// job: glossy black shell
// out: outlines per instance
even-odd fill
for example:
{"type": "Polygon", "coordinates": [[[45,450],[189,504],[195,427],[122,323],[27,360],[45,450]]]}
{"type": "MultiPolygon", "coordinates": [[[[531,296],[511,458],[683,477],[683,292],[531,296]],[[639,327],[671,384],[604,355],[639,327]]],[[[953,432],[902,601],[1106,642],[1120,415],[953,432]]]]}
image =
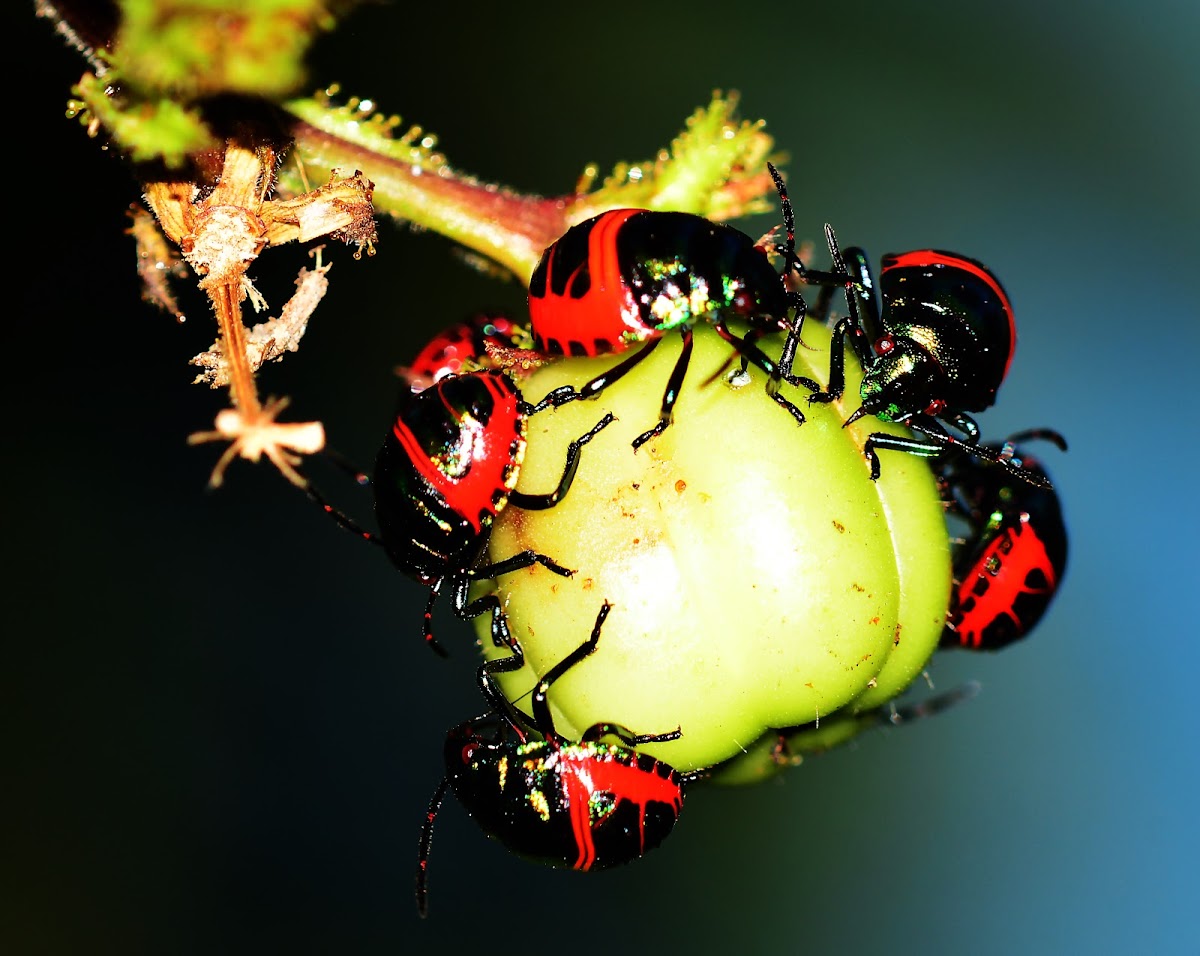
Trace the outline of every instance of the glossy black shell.
{"type": "Polygon", "coordinates": [[[470,566],[483,548],[497,511],[504,506],[516,480],[525,445],[525,425],[517,389],[503,372],[490,370],[448,377],[416,394],[402,393],[394,419],[376,459],[374,476],[375,512],[385,550],[398,569],[427,583],[470,566]]]}
{"type": "Polygon", "coordinates": [[[1006,375],[1016,344],[1015,327],[1010,302],[995,276],[981,263],[959,254],[937,250],[924,250],[883,256],[880,283],[883,331],[917,344],[934,359],[942,374],[939,395],[951,409],[980,412],[994,404],[996,394],[1006,375]]]}
{"type": "Polygon", "coordinates": [[[679,313],[687,319],[665,327],[691,324],[703,318],[744,318],[752,324],[775,329],[784,327],[791,304],[779,274],[749,236],[731,227],[689,213],[640,210],[612,210],[572,227],[545,252],[530,281],[531,329],[537,349],[546,353],[588,356],[621,350],[630,343],[657,335],[665,328],[653,305],[663,296],[679,305],[679,313]],[[694,316],[688,306],[694,291],[704,293],[696,301],[707,300],[713,312],[694,316]],[[632,304],[641,329],[632,329],[624,314],[632,304]]]}

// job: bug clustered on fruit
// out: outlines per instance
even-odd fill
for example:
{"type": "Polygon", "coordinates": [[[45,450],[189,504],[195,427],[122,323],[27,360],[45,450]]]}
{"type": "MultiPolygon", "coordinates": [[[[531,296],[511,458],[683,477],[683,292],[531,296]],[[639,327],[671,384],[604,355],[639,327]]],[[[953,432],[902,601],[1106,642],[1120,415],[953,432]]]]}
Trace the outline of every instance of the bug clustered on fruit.
{"type": "MultiPolygon", "coordinates": [[[[486,711],[448,732],[444,772],[421,832],[417,900],[424,916],[432,823],[445,794],[451,791],[487,834],[528,859],[584,870],[629,862],[659,844],[675,826],[687,787],[701,779],[751,780],[872,725],[936,712],[967,694],[957,691],[901,712],[891,702],[924,667],[936,646],[993,651],[1029,634],[1062,583],[1067,536],[1056,494],[1044,466],[1026,452],[1029,441],[1066,442],[1051,429],[1030,429],[1002,442],[985,442],[971,413],[990,408],[1011,364],[1017,329],[1008,295],[990,269],[968,256],[930,249],[883,256],[878,288],[867,255],[855,246],[842,250],[828,225],[829,270],[809,269],[796,253],[792,210],[781,176],[770,166],[780,194],[786,240],[757,242],[738,230],[691,214],[618,208],[577,224],[546,249],[530,280],[528,322],[487,312],[447,328],[400,371],[405,384],[373,473],[378,533],[366,533],[401,571],[431,588],[422,631],[431,647],[434,600],[448,586],[459,618],[483,620],[485,661],[476,672],[486,711]],[[709,405],[740,389],[752,367],[765,377],[765,394],[788,415],[776,419],[795,433],[850,434],[856,421],[874,419],[873,429],[855,445],[857,493],[905,480],[930,497],[944,531],[943,508],[968,529],[933,594],[926,644],[903,643],[896,609],[862,659],[884,660],[895,644],[909,654],[902,665],[865,674],[829,709],[827,697],[762,719],[759,751],[724,761],[687,748],[693,724],[683,712],[658,726],[626,726],[623,714],[572,716],[561,684],[551,711],[550,688],[569,676],[573,688],[591,672],[584,661],[620,657],[627,661],[620,693],[636,694],[638,666],[610,612],[623,609],[585,550],[568,556],[528,543],[498,557],[488,552],[498,528],[516,513],[537,512],[548,522],[568,507],[586,469],[621,461],[663,462],[674,436],[710,414],[709,405]],[[560,651],[534,650],[525,634],[557,629],[509,626],[522,601],[496,591],[500,577],[579,587],[596,614],[590,636],[559,634],[560,651]],[[558,483],[537,494],[515,490],[530,448],[529,425],[573,408],[593,409],[549,470],[558,483]],[[653,369],[657,412],[617,440],[622,414],[599,413],[608,392],[638,369],[653,369]],[[531,404],[523,393],[540,374],[563,368],[574,375],[531,404]],[[857,403],[847,412],[847,347],[861,369],[857,403]],[[805,331],[829,342],[828,370],[813,366],[805,331]],[[650,357],[671,337],[679,344],[666,363],[650,357]],[[502,687],[529,666],[535,676],[513,692],[502,687]],[[838,294],[845,297],[845,316],[829,321],[838,294]],[[663,755],[688,754],[678,771],[663,755]],[[529,692],[528,712],[513,703],[529,692]],[[580,451],[597,438],[607,446],[580,451]]],[[[834,517],[820,527],[838,545],[888,533],[834,517]]],[[[842,632],[860,626],[850,613],[840,622],[820,653],[836,655],[842,632]]],[[[653,587],[626,570],[623,579],[639,605],[653,587]]],[[[898,505],[881,519],[900,537],[907,514],[898,505]]],[[[694,493],[692,479],[673,475],[668,484],[679,498],[694,493]]],[[[520,513],[499,547],[529,531],[520,513]]],[[[798,641],[784,632],[754,640],[798,641]]]]}

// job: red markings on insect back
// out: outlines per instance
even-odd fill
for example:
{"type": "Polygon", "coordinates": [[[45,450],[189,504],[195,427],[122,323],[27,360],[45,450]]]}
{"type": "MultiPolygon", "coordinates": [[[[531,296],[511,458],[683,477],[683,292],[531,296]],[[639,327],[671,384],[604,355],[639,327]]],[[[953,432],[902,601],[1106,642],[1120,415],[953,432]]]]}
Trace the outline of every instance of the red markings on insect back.
{"type": "Polygon", "coordinates": [[[670,806],[676,818],[682,807],[682,791],[673,770],[645,757],[634,763],[626,762],[633,752],[597,744],[565,746],[557,755],[574,837],[580,853],[572,868],[587,871],[595,864],[597,855],[592,832],[623,802],[637,805],[639,830],[639,856],[645,854],[645,821],[649,804],[655,802],[670,806]],[[596,794],[610,794],[616,799],[599,819],[593,820],[593,799],[596,794]],[[661,765],[670,777],[660,776],[657,770],[661,765]]]}
{"type": "Polygon", "coordinates": [[[622,272],[619,237],[621,229],[630,218],[646,212],[639,209],[617,209],[601,215],[588,225],[574,227],[587,229],[587,257],[577,257],[574,269],[566,275],[559,274],[564,267],[570,268],[574,252],[573,237],[564,244],[554,244],[536,270],[529,300],[531,326],[537,347],[550,354],[591,355],[624,350],[630,341],[640,341],[652,333],[638,320],[639,310],[622,272]]]}
{"type": "Polygon", "coordinates": [[[1009,620],[1017,633],[1023,633],[1028,625],[1017,616],[1017,600],[1026,595],[1045,597],[1047,602],[1058,584],[1054,563],[1048,553],[1044,542],[1027,520],[1022,521],[997,536],[980,555],[969,574],[965,576],[959,588],[959,612],[962,618],[954,623],[960,644],[965,647],[978,648],[994,642],[989,632],[1005,619],[1009,620]]]}
{"type": "Polygon", "coordinates": [[[494,516],[515,483],[515,476],[523,458],[525,443],[517,390],[502,372],[472,373],[486,390],[472,408],[452,401],[447,393],[447,383],[460,382],[461,378],[444,379],[426,391],[437,394],[446,413],[445,421],[455,426],[441,433],[436,447],[426,447],[414,433],[402,412],[393,423],[392,431],[418,475],[478,532],[482,532],[482,515],[494,516]],[[511,428],[502,427],[503,422],[511,422],[511,428]]]}
{"type": "Polygon", "coordinates": [[[420,392],[448,376],[494,367],[489,353],[493,349],[504,350],[515,348],[522,331],[511,319],[499,313],[479,313],[438,333],[414,358],[410,364],[396,370],[406,380],[413,392],[420,392]]]}

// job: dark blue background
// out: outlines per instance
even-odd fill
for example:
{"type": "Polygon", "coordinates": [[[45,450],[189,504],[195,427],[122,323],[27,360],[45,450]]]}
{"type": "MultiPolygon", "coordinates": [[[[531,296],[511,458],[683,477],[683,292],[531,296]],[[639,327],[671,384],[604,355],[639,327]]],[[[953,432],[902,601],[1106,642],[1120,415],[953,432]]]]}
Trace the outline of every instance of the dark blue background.
{"type": "MultiPolygon", "coordinates": [[[[81,65],[29,14],[9,34],[29,58],[9,78],[4,271],[9,300],[4,395],[8,432],[4,493],[9,690],[3,692],[9,843],[3,857],[4,931],[13,953],[389,953],[404,944],[573,953],[716,951],[840,953],[1195,952],[1197,590],[1195,253],[1200,216],[1196,5],[1189,0],[1053,5],[1024,0],[1003,5],[938,1],[924,4],[563,6],[540,12],[433,5],[415,23],[394,7],[365,8],[315,50],[314,85],[334,80],[435,131],[455,167],[529,192],[566,193],[585,164],[647,159],[716,88],[741,90],[743,116],[766,118],[786,163],[801,234],[816,238],[824,221],[874,253],[932,245],[969,252],[996,268],[1014,300],[1022,339],[998,406],[981,418],[987,436],[1047,423],[1070,437],[1070,453],[1046,455],[1065,502],[1073,550],[1065,588],[1033,639],[996,656],[939,655],[931,672],[940,687],[978,677],[983,695],[941,719],[867,738],[754,789],[696,791],[670,843],[635,866],[591,876],[545,870],[510,857],[448,803],[434,845],[431,919],[417,920],[411,895],[418,827],[439,772],[441,730],[478,709],[465,626],[441,623],[453,660],[437,661],[413,634],[424,591],[332,525],[269,469],[236,462],[219,493],[204,488],[217,447],[187,448],[186,434],[208,428],[225,397],[191,385],[187,360],[214,337],[206,303],[189,287],[185,327],[140,305],[124,215],[139,193],[125,169],[61,114],[81,65]]],[[[469,269],[444,239],[386,224],[373,260],[335,253],[331,289],[299,353],[260,376],[263,392],[292,395],[295,419],[322,418],[341,451],[369,462],[392,400],[392,370],[432,328],[483,307],[521,308],[520,288],[469,269]]],[[[253,272],[277,308],[304,254],[275,252],[253,272]]]]}

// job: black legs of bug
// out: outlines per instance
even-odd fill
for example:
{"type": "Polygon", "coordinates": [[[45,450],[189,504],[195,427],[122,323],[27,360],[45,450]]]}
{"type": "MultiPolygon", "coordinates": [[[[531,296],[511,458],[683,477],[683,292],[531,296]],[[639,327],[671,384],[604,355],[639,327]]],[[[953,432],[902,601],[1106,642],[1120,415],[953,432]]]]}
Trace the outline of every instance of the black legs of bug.
{"type": "Polygon", "coordinates": [[[1061,451],[1066,452],[1068,448],[1067,442],[1064,436],[1056,430],[1047,428],[1032,428],[1017,432],[1009,436],[1003,443],[1001,454],[1010,458],[1014,457],[1017,446],[1025,444],[1031,441],[1048,441],[1054,445],[1061,451]]]}
{"type": "Polygon", "coordinates": [[[535,404],[530,404],[522,400],[519,406],[521,413],[527,418],[532,415],[551,407],[559,407],[573,401],[582,396],[577,393],[575,389],[570,386],[561,386],[550,392],[535,404]]]}
{"type": "MultiPolygon", "coordinates": [[[[927,440],[874,432],[868,436],[864,444],[864,453],[870,464],[871,480],[877,480],[880,474],[879,450],[893,450],[928,458],[939,457],[948,452],[964,453],[999,466],[1022,481],[1042,489],[1052,490],[1053,486],[1047,477],[1039,472],[1023,468],[1020,460],[1013,457],[1012,450],[997,449],[978,442],[979,432],[973,421],[965,416],[956,416],[956,423],[961,428],[960,419],[966,419],[971,425],[967,439],[961,439],[946,430],[937,420],[930,416],[916,415],[902,423],[924,433],[927,440]]],[[[854,415],[845,424],[850,424],[860,416],[854,415]]]]}
{"type": "MultiPolygon", "coordinates": [[[[531,549],[527,549],[498,562],[471,569],[454,577],[454,606],[457,616],[465,620],[470,620],[488,611],[492,613],[492,639],[497,646],[515,647],[516,643],[509,633],[506,616],[498,598],[493,594],[486,595],[473,601],[468,601],[470,584],[476,581],[493,579],[537,564],[560,576],[570,577],[576,572],[562,566],[546,555],[531,549]]],[[[426,639],[431,642],[432,637],[427,628],[426,639]]]]}
{"type": "MultiPolygon", "coordinates": [[[[603,626],[612,606],[607,601],[602,604],[589,638],[547,671],[531,692],[532,721],[514,707],[494,683],[493,674],[518,670],[524,664],[524,654],[519,645],[514,642],[512,656],[485,662],[478,670],[479,685],[495,711],[504,715],[508,721],[519,733],[522,726],[529,728],[547,740],[562,743],[562,737],[556,732],[548,698],[550,687],[566,673],[596,651],[603,626]]],[[[681,729],[659,734],[637,735],[614,723],[597,723],[588,728],[581,736],[581,741],[597,741],[606,736],[615,736],[628,746],[677,740],[681,737],[681,729]]]]}
{"type": "MultiPolygon", "coordinates": [[[[607,600],[602,605],[589,638],[547,672],[532,691],[531,704],[535,727],[542,736],[549,740],[561,740],[554,728],[553,717],[549,707],[548,694],[551,685],[572,668],[591,655],[597,648],[602,628],[612,606],[607,600]]],[[[682,736],[680,728],[665,733],[640,735],[634,734],[619,725],[608,723],[597,723],[585,730],[580,739],[584,741],[597,741],[606,736],[615,736],[629,746],[648,743],[664,742],[678,739],[682,736]]]]}
{"type": "MultiPolygon", "coordinates": [[[[495,646],[506,646],[513,651],[513,657],[491,662],[493,670],[519,669],[524,659],[519,644],[511,635],[501,603],[494,593],[469,602],[469,590],[471,582],[491,579],[538,564],[559,575],[569,577],[575,573],[545,555],[529,549],[498,562],[469,570],[455,578],[454,605],[456,613],[462,619],[471,619],[491,611],[491,636],[495,646]]],[[[567,494],[577,473],[581,448],[616,419],[608,412],[586,433],[569,444],[563,473],[557,486],[553,491],[543,494],[510,493],[509,504],[528,510],[544,510],[554,506],[567,494]]],[[[433,583],[425,617],[425,639],[439,653],[445,654],[433,639],[431,631],[432,609],[442,582],[433,583]]],[[[567,388],[572,394],[568,401],[575,399],[574,390],[567,388]]]]}
{"type": "Polygon", "coordinates": [[[420,918],[425,919],[428,914],[428,862],[431,848],[433,825],[450,785],[449,778],[443,778],[436,790],[427,808],[425,822],[421,831],[418,850],[418,864],[416,882],[416,901],[420,918]]]}
{"type": "MultiPolygon", "coordinates": [[[[870,434],[864,444],[864,453],[870,464],[870,477],[876,481],[881,473],[878,450],[896,450],[927,458],[937,457],[952,448],[974,453],[999,461],[999,455],[978,446],[979,428],[972,418],[960,413],[951,416],[955,425],[967,435],[966,441],[949,432],[931,415],[912,415],[903,422],[906,426],[919,430],[928,437],[924,440],[879,432],[870,434]]],[[[867,414],[864,408],[860,406],[846,421],[842,427],[849,426],[867,414]]]]}
{"type": "MultiPolygon", "coordinates": [[[[776,244],[773,249],[785,259],[780,279],[786,283],[788,274],[795,274],[797,282],[820,287],[819,302],[824,302],[824,311],[817,311],[821,315],[827,315],[833,293],[836,289],[846,287],[850,279],[840,258],[836,253],[836,244],[832,237],[832,228],[826,223],[825,230],[832,255],[832,271],[826,272],[807,268],[796,253],[794,215],[783,178],[773,164],[767,162],[767,167],[779,195],[786,236],[785,242],[776,244]]],[[[811,313],[801,293],[797,290],[788,288],[788,295],[793,307],[794,318],[788,333],[779,363],[780,373],[773,378],[774,390],[767,389],[774,399],[780,401],[776,394],[781,380],[793,385],[802,385],[811,392],[820,392],[820,385],[811,379],[794,376],[792,370],[797,350],[801,341],[801,333],[804,319],[811,313]]],[[[747,367],[746,353],[743,353],[742,369],[747,367]]],[[[803,423],[802,414],[798,420],[803,423]]]]}
{"type": "Polygon", "coordinates": [[[767,374],[766,393],[795,419],[798,424],[804,424],[806,418],[802,411],[779,392],[783,381],[793,386],[802,385],[811,391],[820,388],[815,381],[785,373],[784,369],[790,367],[794,359],[795,349],[798,342],[798,327],[794,330],[797,336],[794,342],[792,332],[788,336],[780,361],[776,362],[758,348],[757,343],[768,331],[761,329],[751,329],[742,339],[735,335],[720,321],[713,325],[718,334],[733,347],[740,356],[743,374],[751,363],[767,374]]]}
{"type": "MultiPolygon", "coordinates": [[[[507,646],[516,654],[520,653],[519,645],[511,635],[502,606],[495,595],[486,595],[473,601],[468,600],[470,585],[475,581],[492,579],[537,564],[560,576],[571,577],[575,571],[564,567],[546,555],[529,549],[498,562],[470,569],[429,582],[430,592],[424,615],[424,637],[427,644],[438,654],[446,657],[446,653],[437,643],[432,634],[432,617],[434,605],[446,580],[453,580],[455,612],[460,619],[469,620],[491,611],[491,639],[496,646],[507,646]]],[[[569,444],[563,473],[557,486],[553,491],[543,494],[510,493],[507,504],[529,510],[545,510],[559,503],[569,490],[577,473],[581,448],[616,419],[608,412],[586,433],[569,444]]],[[[535,406],[531,406],[529,414],[553,404],[559,405],[576,399],[575,389],[565,387],[554,391],[535,406]]]]}
{"type": "Polygon", "coordinates": [[[481,665],[477,673],[479,687],[494,710],[505,715],[510,724],[520,732],[521,725],[530,728],[549,740],[559,740],[548,702],[549,689],[563,674],[589,656],[597,647],[601,630],[612,605],[604,601],[588,639],[565,658],[549,669],[533,690],[531,698],[532,723],[511,704],[496,685],[491,675],[519,670],[524,664],[524,651],[514,639],[509,645],[513,653],[507,657],[494,659],[481,665]]]}
{"type": "Polygon", "coordinates": [[[603,625],[613,605],[606,601],[601,606],[589,638],[566,657],[549,669],[535,687],[531,697],[531,708],[535,725],[547,739],[554,739],[558,736],[554,729],[553,717],[549,707],[548,694],[550,687],[568,671],[588,657],[596,650],[603,625]]]}
{"type": "Polygon", "coordinates": [[[658,423],[651,429],[635,438],[631,445],[635,451],[643,444],[661,434],[673,419],[673,410],[689,365],[694,345],[693,331],[687,328],[683,333],[681,351],[670,376],[664,393],[658,423]]]}
{"type": "Polygon", "coordinates": [[[426,582],[430,589],[423,617],[423,634],[426,644],[440,656],[449,656],[437,642],[432,631],[433,610],[443,587],[449,581],[453,586],[455,614],[461,619],[470,620],[490,610],[492,614],[492,635],[497,644],[512,644],[503,610],[493,594],[472,601],[468,600],[470,584],[477,580],[488,580],[538,564],[561,576],[568,577],[574,575],[574,570],[563,567],[548,556],[529,549],[498,562],[451,574],[426,582]]]}
{"type": "Polygon", "coordinates": [[[444,586],[449,582],[453,589],[453,604],[456,615],[461,619],[469,621],[489,611],[492,615],[491,631],[493,640],[498,646],[507,645],[511,647],[515,642],[510,636],[504,611],[495,595],[488,595],[469,602],[470,584],[478,580],[488,580],[538,564],[561,576],[570,577],[575,572],[560,565],[548,556],[532,550],[525,550],[502,561],[428,580],[429,593],[423,616],[423,636],[426,643],[439,656],[445,657],[449,655],[434,638],[432,626],[434,608],[444,586]]]}
{"type": "MultiPolygon", "coordinates": [[[[672,421],[674,407],[693,351],[693,334],[689,328],[683,331],[681,353],[672,372],[663,396],[658,423],[654,427],[635,438],[632,445],[635,450],[664,431],[672,421]]],[[[649,340],[645,346],[603,373],[593,378],[578,389],[578,399],[592,399],[631,371],[653,352],[663,338],[658,337],[649,340]]]]}
{"type": "MultiPolygon", "coordinates": [[[[364,528],[357,522],[328,501],[313,485],[306,475],[296,466],[296,471],[306,481],[302,489],[307,497],[343,529],[372,544],[383,546],[384,542],[379,535],[364,528]]],[[[356,484],[366,486],[370,484],[370,480],[365,473],[355,467],[339,454],[326,449],[323,454],[340,469],[352,476],[356,484]]]]}
{"type": "MultiPolygon", "coordinates": [[[[801,425],[806,419],[801,410],[778,392],[783,381],[793,385],[801,385],[814,391],[820,386],[811,380],[792,376],[784,371],[790,362],[775,362],[757,346],[757,341],[766,331],[753,330],[741,338],[729,330],[723,322],[713,322],[714,329],[742,357],[743,369],[753,364],[768,376],[767,393],[801,425]]],[[[664,390],[657,423],[650,429],[637,436],[631,444],[635,450],[663,433],[673,420],[673,412],[694,351],[694,334],[692,328],[681,328],[681,349],[664,390]]],[[[633,369],[652,353],[663,337],[649,339],[644,347],[608,370],[581,386],[576,397],[583,399],[594,398],[633,369]]]]}
{"type": "MultiPolygon", "coordinates": [[[[672,421],[674,408],[690,359],[693,347],[693,338],[691,329],[683,330],[683,342],[680,356],[673,370],[664,393],[658,422],[654,427],[635,438],[632,445],[635,450],[664,431],[672,421]]],[[[648,340],[644,347],[581,386],[574,397],[581,399],[593,399],[636,367],[654,351],[662,340],[661,336],[648,340]]]]}
{"type": "Polygon", "coordinates": [[[509,504],[527,510],[544,510],[554,506],[564,497],[572,484],[578,468],[580,449],[601,431],[616,419],[611,413],[607,413],[592,429],[569,444],[567,451],[564,472],[555,491],[543,494],[530,494],[513,491],[509,497],[509,504]]]}
{"type": "Polygon", "coordinates": [[[634,734],[620,725],[604,722],[591,725],[581,736],[582,742],[595,742],[610,736],[618,738],[625,745],[631,747],[646,744],[665,742],[681,739],[682,735],[681,727],[672,731],[656,734],[634,734]]]}
{"type": "MultiPolygon", "coordinates": [[[[772,164],[766,163],[780,198],[786,236],[785,242],[774,246],[775,251],[784,257],[785,265],[781,278],[794,271],[799,282],[830,288],[830,297],[834,289],[844,287],[851,278],[847,273],[840,258],[834,254],[831,271],[812,270],[805,266],[795,251],[795,237],[794,216],[784,181],[776,168],[772,164]]],[[[799,327],[808,311],[799,292],[792,292],[794,304],[800,306],[796,319],[796,336],[799,337],[799,327]]],[[[831,225],[826,224],[825,232],[832,253],[834,249],[831,225]]]]}
{"type": "MultiPolygon", "coordinates": [[[[843,395],[845,385],[844,354],[847,341],[863,369],[869,368],[875,359],[871,336],[877,337],[881,328],[869,263],[861,249],[848,249],[843,255],[831,226],[826,223],[825,234],[835,271],[843,273],[848,281],[843,282],[849,314],[836,323],[831,336],[828,384],[824,389],[817,387],[809,397],[809,402],[827,403],[838,399],[843,395]]],[[[815,307],[809,314],[823,322],[828,318],[836,285],[827,282],[821,289],[815,307]]]]}

